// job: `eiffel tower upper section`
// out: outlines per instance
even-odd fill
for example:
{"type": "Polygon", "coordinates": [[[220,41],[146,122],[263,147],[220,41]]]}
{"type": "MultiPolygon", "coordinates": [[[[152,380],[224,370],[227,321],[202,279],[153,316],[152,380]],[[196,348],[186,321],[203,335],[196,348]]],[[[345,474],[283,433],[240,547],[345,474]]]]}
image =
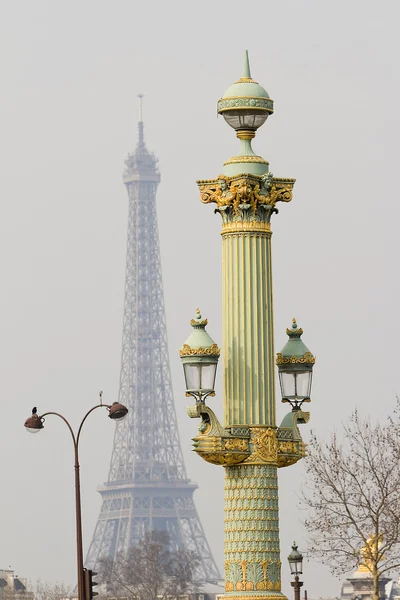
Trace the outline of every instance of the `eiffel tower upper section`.
{"type": "Polygon", "coordinates": [[[119,401],[125,403],[129,410],[126,420],[117,427],[109,475],[109,482],[125,481],[142,482],[182,481],[187,479],[178,434],[170,374],[158,232],[156,204],[156,192],[160,179],[156,157],[148,151],[144,141],[143,124],[140,120],[138,142],[135,152],[129,155],[125,162],[124,181],[129,197],[128,235],[126,267],[125,295],[119,401]]]}
{"type": "Polygon", "coordinates": [[[88,568],[94,568],[99,558],[105,556],[115,557],[116,553],[135,545],[145,532],[156,529],[167,530],[176,545],[195,551],[202,561],[197,576],[200,581],[216,582],[220,577],[192,498],[197,486],[189,481],[186,474],[179,438],[171,381],[168,351],[156,207],[156,193],[160,178],[156,157],[145,147],[143,122],[141,117],[138,126],[139,134],[136,149],[126,159],[123,180],[127,190],[129,203],[122,346],[119,399],[129,410],[127,417],[116,426],[114,442],[108,480],[100,489],[103,503],[86,561],[88,568]]]}

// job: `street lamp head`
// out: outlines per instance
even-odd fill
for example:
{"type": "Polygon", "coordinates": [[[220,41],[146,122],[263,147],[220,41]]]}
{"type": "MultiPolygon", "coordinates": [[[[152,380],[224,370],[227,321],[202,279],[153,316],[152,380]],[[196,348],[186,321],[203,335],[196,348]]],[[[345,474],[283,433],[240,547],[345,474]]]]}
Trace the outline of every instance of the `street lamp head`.
{"type": "Polygon", "coordinates": [[[302,574],[303,557],[301,553],[298,551],[298,547],[294,541],[292,547],[292,552],[289,554],[288,559],[289,565],[291,570],[291,574],[295,576],[302,574]]]}
{"type": "Polygon", "coordinates": [[[235,129],[239,138],[246,133],[252,138],[255,134],[256,130],[264,124],[269,115],[273,113],[273,102],[264,88],[251,77],[248,54],[247,49],[245,53],[243,69],[241,78],[228,88],[223,97],[218,101],[217,110],[218,114],[222,114],[225,120],[231,127],[235,129]]]}
{"type": "Polygon", "coordinates": [[[292,328],[286,330],[289,339],[281,352],[277,354],[277,358],[276,363],[278,367],[282,398],[282,402],[290,402],[293,411],[300,410],[303,402],[309,402],[310,398],[313,366],[315,362],[315,358],[301,339],[303,330],[297,326],[296,319],[292,320],[292,328]]]}
{"type": "Polygon", "coordinates": [[[114,402],[109,408],[109,418],[113,419],[115,421],[119,421],[123,419],[127,414],[128,413],[128,409],[122,404],[118,402],[114,402]]]}
{"type": "Polygon", "coordinates": [[[215,395],[214,389],[216,372],[220,351],[218,346],[209,335],[205,329],[208,323],[207,319],[203,319],[199,309],[196,310],[196,318],[190,321],[193,330],[188,338],[180,350],[180,356],[183,364],[186,386],[186,395],[195,397],[197,402],[203,403],[206,397],[215,395]]]}
{"type": "Polygon", "coordinates": [[[264,88],[251,77],[248,54],[246,49],[244,60],[244,64],[241,78],[229,87],[217,105],[217,112],[223,116],[228,125],[234,129],[240,141],[240,148],[238,154],[227,160],[224,164],[223,174],[229,177],[245,173],[262,177],[269,171],[269,163],[263,158],[254,153],[251,142],[255,136],[257,129],[262,126],[273,111],[273,102],[264,88]]]}
{"type": "Polygon", "coordinates": [[[31,433],[36,433],[40,431],[44,427],[43,423],[43,419],[38,415],[37,415],[35,411],[25,422],[24,425],[27,431],[31,433]]]}

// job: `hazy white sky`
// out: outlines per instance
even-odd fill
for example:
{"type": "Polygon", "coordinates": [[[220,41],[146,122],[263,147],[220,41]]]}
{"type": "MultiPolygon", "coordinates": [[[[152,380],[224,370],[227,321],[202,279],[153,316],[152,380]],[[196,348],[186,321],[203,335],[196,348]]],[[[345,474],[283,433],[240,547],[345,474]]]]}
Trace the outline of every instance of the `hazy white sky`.
{"type": "MultiPolygon", "coordinates": [[[[190,451],[198,423],[188,419],[178,349],[189,333],[189,321],[198,305],[209,319],[211,336],[221,341],[220,218],[199,201],[196,179],[216,177],[238,146],[234,133],[216,114],[216,102],[240,74],[244,49],[248,47],[253,75],[275,100],[275,113],[257,135],[253,148],[268,160],[276,176],[297,178],[294,198],[273,220],[276,351],[285,343],[285,329],[294,315],[305,331],[304,340],[316,356],[311,426],[323,435],[346,419],[353,406],[382,419],[390,411],[399,388],[399,207],[396,174],[399,169],[399,3],[394,1],[324,0],[152,2],[89,0],[3,0],[0,4],[0,60],[2,92],[0,98],[0,251],[2,292],[0,296],[0,389],[2,400],[2,493],[0,567],[12,566],[20,576],[75,582],[73,455],[68,432],[57,420],[48,419],[41,435],[29,436],[22,427],[34,404],[42,411],[59,410],[76,423],[104,389],[104,401],[115,401],[118,391],[128,199],[121,180],[124,157],[136,144],[136,94],[144,93],[145,136],[149,147],[159,156],[162,180],[157,197],[172,374],[183,449],[190,477],[198,482],[197,505],[214,552],[221,566],[223,557],[223,469],[205,463],[190,451]]],[[[93,415],[81,442],[84,542],[87,550],[101,504],[95,487],[107,478],[114,426],[102,413],[93,415]]],[[[305,468],[301,464],[280,471],[281,541],[284,591],[291,595],[286,557],[295,538],[301,549],[304,536],[297,498],[305,468]]],[[[322,566],[305,564],[304,581],[310,597],[339,594],[339,584],[322,566]]],[[[211,403],[221,410],[221,393],[211,403]]]]}

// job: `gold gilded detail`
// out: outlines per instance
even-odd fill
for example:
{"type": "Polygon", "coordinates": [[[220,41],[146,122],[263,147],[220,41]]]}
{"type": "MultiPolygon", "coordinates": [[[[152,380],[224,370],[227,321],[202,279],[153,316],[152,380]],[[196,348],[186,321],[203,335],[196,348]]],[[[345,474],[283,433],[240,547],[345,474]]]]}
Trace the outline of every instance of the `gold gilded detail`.
{"type": "Polygon", "coordinates": [[[191,348],[188,344],[184,344],[180,351],[180,356],[186,356],[209,355],[213,355],[220,356],[220,350],[217,344],[213,344],[210,348],[191,348]]]}
{"type": "Polygon", "coordinates": [[[201,325],[207,326],[208,324],[208,319],[205,319],[200,321],[196,319],[191,319],[190,323],[192,326],[201,325]]]}
{"type": "Polygon", "coordinates": [[[281,441],[278,446],[279,452],[287,453],[291,453],[293,454],[297,452],[297,446],[296,442],[292,441],[281,441]]]}
{"type": "Polygon", "coordinates": [[[250,140],[254,138],[255,136],[255,131],[253,130],[238,130],[236,133],[237,138],[244,140],[250,140]]]}
{"type": "Polygon", "coordinates": [[[196,451],[205,461],[216,465],[229,466],[235,465],[242,462],[249,454],[231,453],[225,453],[220,451],[215,453],[209,452],[202,452],[196,449],[196,451]]]}
{"type": "Polygon", "coordinates": [[[315,364],[315,358],[310,352],[306,352],[303,356],[299,357],[294,356],[288,357],[284,356],[280,353],[277,354],[276,365],[289,364],[315,364]]]}
{"type": "MultiPolygon", "coordinates": [[[[268,596],[262,595],[252,595],[248,596],[244,595],[239,595],[241,596],[236,595],[234,596],[235,600],[287,600],[287,597],[282,594],[277,595],[273,595],[269,594],[268,596]]],[[[232,596],[226,596],[222,595],[218,597],[222,600],[232,600],[232,596]]],[[[279,589],[274,591],[280,591],[281,587],[281,583],[279,581],[279,589]]],[[[231,591],[226,588],[226,592],[231,591]]]]}
{"type": "MultiPolygon", "coordinates": [[[[281,591],[281,582],[279,577],[273,581],[269,580],[267,574],[267,560],[257,561],[250,561],[242,560],[240,561],[225,561],[225,566],[226,578],[225,589],[227,592],[240,591],[247,591],[251,592],[256,591],[281,591]]],[[[279,560],[270,563],[279,573],[281,564],[279,560]]]]}
{"type": "Polygon", "coordinates": [[[246,439],[240,438],[229,438],[225,440],[225,449],[230,450],[241,450],[248,451],[248,442],[246,439]]]}
{"type": "MultiPolygon", "coordinates": [[[[360,552],[363,562],[360,562],[358,568],[358,572],[365,573],[372,573],[374,562],[376,562],[376,557],[383,543],[384,538],[382,534],[377,535],[379,536],[374,535],[367,539],[366,545],[361,548],[360,552]]],[[[381,558],[385,558],[384,556],[381,558]]]]}
{"type": "Polygon", "coordinates": [[[254,447],[254,452],[245,463],[256,463],[260,461],[263,463],[272,464],[276,465],[278,461],[278,446],[277,433],[275,429],[268,427],[251,427],[251,442],[254,447]]]}
{"type": "Polygon", "coordinates": [[[271,234],[271,228],[270,223],[259,221],[235,221],[231,222],[223,223],[221,235],[230,233],[243,232],[250,232],[271,234]]]}
{"type": "Polygon", "coordinates": [[[259,83],[251,78],[253,77],[241,77],[240,79],[235,82],[235,84],[240,83],[252,83],[257,84],[259,83]]]}
{"type": "MultiPolygon", "coordinates": [[[[257,210],[260,206],[267,206],[274,207],[278,201],[288,202],[292,200],[292,192],[295,181],[294,179],[286,179],[274,178],[270,172],[262,176],[248,175],[244,174],[231,177],[220,175],[218,179],[210,180],[201,180],[197,182],[200,190],[200,198],[202,202],[206,204],[215,202],[219,208],[223,207],[224,211],[231,206],[235,215],[239,215],[239,209],[240,205],[249,205],[251,208],[251,214],[255,214],[257,210]]],[[[248,159],[249,162],[259,161],[261,157],[251,156],[246,157],[233,157],[230,161],[242,162],[248,159]]]]}
{"type": "MultiPolygon", "coordinates": [[[[238,155],[231,158],[224,162],[224,166],[231,164],[244,163],[269,164],[268,161],[257,155],[238,155]]],[[[241,139],[251,139],[250,137],[246,137],[237,135],[241,139]]]]}

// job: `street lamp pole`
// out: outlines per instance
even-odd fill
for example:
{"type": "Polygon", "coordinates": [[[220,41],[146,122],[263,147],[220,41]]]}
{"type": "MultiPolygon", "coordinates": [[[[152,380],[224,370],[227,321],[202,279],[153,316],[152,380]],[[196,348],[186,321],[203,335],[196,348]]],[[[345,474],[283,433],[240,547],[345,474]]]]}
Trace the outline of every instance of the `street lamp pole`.
{"type": "Polygon", "coordinates": [[[298,547],[294,541],[292,546],[292,550],[288,557],[288,560],[292,575],[294,575],[294,581],[291,582],[291,585],[294,589],[294,600],[300,600],[300,589],[304,584],[299,579],[299,575],[302,574],[303,564],[303,558],[302,554],[298,551],[298,547]]]}
{"type": "Polygon", "coordinates": [[[32,414],[25,422],[25,428],[31,433],[38,433],[44,426],[45,417],[52,415],[58,417],[65,423],[69,430],[72,438],[74,449],[74,466],[75,488],[75,504],[76,526],[76,544],[77,566],[78,594],[78,600],[89,600],[89,598],[85,598],[84,581],[84,567],[83,550],[82,527],[80,480],[79,443],[83,425],[90,414],[98,408],[106,408],[109,412],[109,417],[114,420],[118,421],[126,416],[128,409],[122,404],[116,402],[111,405],[106,405],[101,403],[91,408],[84,416],[79,426],[76,436],[69,422],[61,413],[50,411],[38,416],[36,407],[33,409],[32,414]]]}
{"type": "MultiPolygon", "coordinates": [[[[217,178],[198,181],[201,203],[214,205],[222,220],[222,351],[206,331],[207,321],[198,311],[191,321],[192,331],[180,351],[185,376],[186,394],[196,401],[187,411],[191,418],[201,418],[201,423],[193,443],[195,452],[209,463],[223,466],[225,470],[224,540],[225,568],[225,600],[284,600],[281,583],[277,470],[294,464],[305,456],[305,447],[297,425],[308,422],[309,413],[303,411],[303,404],[310,401],[312,372],[315,358],[301,339],[302,331],[294,320],[287,332],[289,340],[275,359],[274,344],[271,237],[271,219],[278,212],[277,204],[291,202],[295,179],[274,177],[269,170],[269,163],[252,150],[252,141],[257,131],[273,112],[273,102],[264,88],[252,78],[246,51],[242,76],[229,88],[218,102],[217,111],[234,130],[239,141],[239,152],[224,163],[223,172],[217,178]],[[214,379],[220,352],[222,357],[224,410],[222,423],[208,404],[214,395],[214,379]],[[291,409],[279,426],[276,419],[275,360],[278,367],[283,400],[291,409]]],[[[288,290],[294,297],[298,290],[288,290]]]]}
{"type": "Polygon", "coordinates": [[[303,585],[303,582],[300,581],[298,575],[296,575],[294,581],[291,582],[291,585],[294,589],[294,600],[300,600],[300,589],[303,585]]]}

